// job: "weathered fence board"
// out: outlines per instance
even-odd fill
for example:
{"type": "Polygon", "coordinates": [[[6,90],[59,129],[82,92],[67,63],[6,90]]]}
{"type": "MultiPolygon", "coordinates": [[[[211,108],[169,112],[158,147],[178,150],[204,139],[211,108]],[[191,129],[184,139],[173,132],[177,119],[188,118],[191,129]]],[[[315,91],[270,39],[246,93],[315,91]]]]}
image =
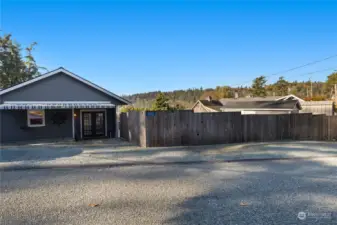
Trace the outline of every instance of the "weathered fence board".
{"type": "Polygon", "coordinates": [[[122,113],[120,117],[121,125],[120,129],[121,137],[145,147],[164,146],[197,145],[250,142],[288,140],[337,140],[337,116],[316,115],[308,114],[260,115],[242,115],[238,112],[202,113],[194,113],[190,111],[184,111],[166,112],[161,111],[157,112],[136,112],[122,113]]]}
{"type": "Polygon", "coordinates": [[[120,118],[120,136],[125,139],[131,142],[137,143],[138,145],[145,146],[147,145],[146,140],[146,129],[145,112],[141,112],[131,111],[132,112],[125,113],[121,113],[120,118]]]}

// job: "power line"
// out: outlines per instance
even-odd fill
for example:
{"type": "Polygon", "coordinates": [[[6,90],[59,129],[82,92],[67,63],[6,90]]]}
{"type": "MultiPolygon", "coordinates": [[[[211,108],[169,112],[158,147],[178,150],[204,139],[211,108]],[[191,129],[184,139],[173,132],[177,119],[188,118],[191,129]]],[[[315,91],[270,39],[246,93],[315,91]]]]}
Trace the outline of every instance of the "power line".
{"type": "Polygon", "coordinates": [[[277,75],[282,74],[298,69],[311,65],[324,61],[325,61],[332,58],[337,57],[337,53],[336,55],[330,56],[321,60],[317,60],[303,65],[299,66],[283,71],[278,72],[270,75],[269,77],[277,75]]]}
{"type": "Polygon", "coordinates": [[[315,71],[311,72],[298,75],[296,76],[301,76],[314,74],[315,73],[328,71],[337,69],[337,65],[336,67],[334,67],[326,69],[315,71]]]}
{"type": "MultiPolygon", "coordinates": [[[[297,69],[298,69],[308,66],[312,65],[328,60],[332,58],[337,57],[337,54],[330,56],[322,59],[313,61],[302,65],[298,66],[282,71],[277,72],[265,77],[268,78],[281,74],[282,74],[293,71],[297,69]]],[[[241,84],[246,84],[250,82],[251,82],[251,80],[243,83],[232,85],[233,87],[241,85],[242,87],[243,85],[241,84]]]]}
{"type": "Polygon", "coordinates": [[[325,69],[315,71],[307,73],[299,74],[301,75],[296,75],[297,77],[301,77],[307,75],[315,74],[316,73],[328,71],[332,71],[337,70],[337,66],[335,67],[333,67],[325,69]]]}

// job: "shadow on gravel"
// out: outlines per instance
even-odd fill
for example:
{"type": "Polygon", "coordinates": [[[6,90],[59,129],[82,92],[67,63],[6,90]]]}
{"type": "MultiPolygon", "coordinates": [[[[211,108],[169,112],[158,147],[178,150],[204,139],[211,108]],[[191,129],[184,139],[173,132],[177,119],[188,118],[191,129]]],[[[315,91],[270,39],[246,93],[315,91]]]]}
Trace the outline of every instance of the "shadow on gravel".
{"type": "MultiPolygon", "coordinates": [[[[20,189],[36,189],[44,187],[68,184],[75,184],[79,180],[89,180],[92,184],[113,183],[117,180],[122,180],[127,186],[139,182],[162,182],[178,181],[182,183],[187,180],[193,180],[197,182],[202,179],[212,178],[205,189],[205,193],[184,199],[169,209],[172,217],[164,220],[161,224],[180,225],[213,225],[217,224],[232,225],[293,225],[297,224],[302,225],[337,225],[337,165],[323,159],[319,161],[312,159],[298,161],[293,160],[250,162],[220,163],[177,165],[167,165],[135,167],[88,169],[55,169],[2,172],[0,185],[2,194],[20,189]],[[297,218],[297,214],[301,211],[315,213],[327,213],[334,212],[335,214],[328,218],[307,218],[302,221],[297,218]]],[[[304,151],[321,152],[331,156],[330,152],[316,150],[325,145],[320,143],[312,143],[317,148],[304,151]]],[[[31,215],[41,217],[41,224],[48,224],[48,215],[31,215]]],[[[154,155],[160,148],[148,152],[154,155]]],[[[9,214],[5,221],[13,219],[9,214]]],[[[18,221],[18,224],[24,224],[28,221],[18,221]]],[[[59,208],[60,212],[67,208],[59,208]]],[[[302,149],[301,144],[296,147],[302,149]]],[[[280,148],[289,148],[284,145],[280,148]]],[[[218,147],[220,151],[223,146],[218,147]]]]}
{"type": "Polygon", "coordinates": [[[0,149],[0,162],[4,162],[25,161],[33,160],[36,161],[41,161],[52,160],[58,158],[67,157],[71,157],[82,153],[82,149],[78,148],[56,148],[34,147],[30,147],[32,148],[26,147],[28,148],[18,148],[4,149],[0,149]]]}
{"type": "Polygon", "coordinates": [[[224,179],[219,180],[218,184],[208,193],[190,198],[186,200],[177,206],[177,216],[168,219],[165,224],[177,225],[198,224],[204,224],[211,225],[215,224],[238,225],[269,225],[288,224],[293,225],[297,224],[314,225],[320,224],[329,225],[333,225],[337,224],[337,166],[331,165],[327,165],[321,162],[307,161],[296,162],[288,161],[272,161],[274,162],[250,163],[239,163],[245,172],[230,180],[224,179]],[[314,213],[328,213],[328,218],[323,218],[318,216],[311,218],[307,218],[302,221],[297,218],[298,213],[302,211],[314,213]],[[245,165],[251,170],[255,167],[257,171],[251,171],[245,170],[245,165]]]}
{"type": "MultiPolygon", "coordinates": [[[[179,165],[104,169],[66,169],[4,172],[2,177],[1,188],[2,193],[26,188],[37,189],[42,187],[60,185],[73,182],[75,185],[77,180],[90,180],[91,184],[113,183],[117,180],[123,180],[127,186],[140,182],[157,182],[161,184],[166,181],[178,181],[182,183],[187,180],[200,180],[212,177],[207,184],[206,193],[188,198],[170,208],[171,218],[167,218],[159,224],[182,225],[212,225],[216,224],[231,225],[280,225],[284,224],[291,225],[297,224],[314,225],[324,224],[329,225],[337,224],[336,217],[322,219],[308,218],[302,222],[296,217],[300,211],[318,213],[337,212],[337,194],[336,190],[337,184],[337,166],[321,161],[291,161],[276,161],[204,164],[179,165]],[[239,204],[244,203],[244,207],[239,204]]],[[[39,224],[49,224],[48,215],[43,216],[36,214],[41,220],[39,224]]],[[[28,221],[18,221],[18,224],[24,224],[28,221]]],[[[3,218],[8,221],[13,218],[3,218]]],[[[60,212],[66,209],[60,208],[60,212]]]]}

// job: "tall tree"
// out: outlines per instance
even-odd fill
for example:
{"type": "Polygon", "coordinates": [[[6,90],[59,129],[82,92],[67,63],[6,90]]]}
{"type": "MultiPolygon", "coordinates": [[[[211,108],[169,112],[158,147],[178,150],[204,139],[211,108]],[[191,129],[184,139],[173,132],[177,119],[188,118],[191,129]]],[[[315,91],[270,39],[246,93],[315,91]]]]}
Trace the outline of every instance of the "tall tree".
{"type": "Polygon", "coordinates": [[[266,88],[266,78],[265,76],[262,76],[258,77],[253,80],[252,89],[251,91],[253,96],[256,97],[265,97],[267,95],[266,88]]]}
{"type": "Polygon", "coordinates": [[[325,84],[325,88],[327,93],[329,93],[330,97],[329,95],[330,98],[334,92],[334,87],[336,83],[337,85],[337,72],[335,72],[331,74],[327,77],[327,80],[325,84]]]}
{"type": "Polygon", "coordinates": [[[169,100],[165,95],[164,93],[160,92],[157,96],[155,102],[153,104],[152,109],[157,111],[158,109],[158,111],[163,110],[163,111],[168,110],[170,110],[169,100]]]}
{"type": "Polygon", "coordinates": [[[215,100],[219,99],[218,98],[218,96],[216,92],[217,91],[212,90],[212,91],[207,90],[209,91],[206,91],[201,95],[199,99],[204,100],[209,97],[210,97],[215,100]]]}
{"type": "Polygon", "coordinates": [[[6,35],[0,37],[0,88],[7,88],[17,84],[28,80],[38,75],[39,75],[39,69],[32,54],[34,47],[37,43],[35,42],[33,43],[25,49],[26,55],[24,56],[21,55],[21,46],[13,40],[10,34],[6,35]]]}
{"type": "Polygon", "coordinates": [[[224,98],[230,98],[234,97],[233,93],[233,89],[232,91],[231,87],[225,86],[217,86],[215,90],[216,94],[219,99],[224,98]]]}
{"type": "Polygon", "coordinates": [[[278,81],[274,84],[274,90],[276,94],[276,95],[281,96],[287,95],[288,94],[288,90],[289,84],[284,78],[285,77],[281,76],[278,81]]]}

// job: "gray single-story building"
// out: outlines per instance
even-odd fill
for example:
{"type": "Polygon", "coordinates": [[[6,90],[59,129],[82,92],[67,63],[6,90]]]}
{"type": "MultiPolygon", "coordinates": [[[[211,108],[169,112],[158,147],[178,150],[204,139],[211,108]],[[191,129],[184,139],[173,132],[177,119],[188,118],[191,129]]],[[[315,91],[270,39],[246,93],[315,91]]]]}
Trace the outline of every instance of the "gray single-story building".
{"type": "Polygon", "coordinates": [[[71,139],[111,138],[116,137],[117,133],[117,125],[116,106],[130,103],[121,97],[61,67],[57,69],[22,83],[0,91],[0,143],[4,143],[41,140],[46,139],[71,139]]]}

